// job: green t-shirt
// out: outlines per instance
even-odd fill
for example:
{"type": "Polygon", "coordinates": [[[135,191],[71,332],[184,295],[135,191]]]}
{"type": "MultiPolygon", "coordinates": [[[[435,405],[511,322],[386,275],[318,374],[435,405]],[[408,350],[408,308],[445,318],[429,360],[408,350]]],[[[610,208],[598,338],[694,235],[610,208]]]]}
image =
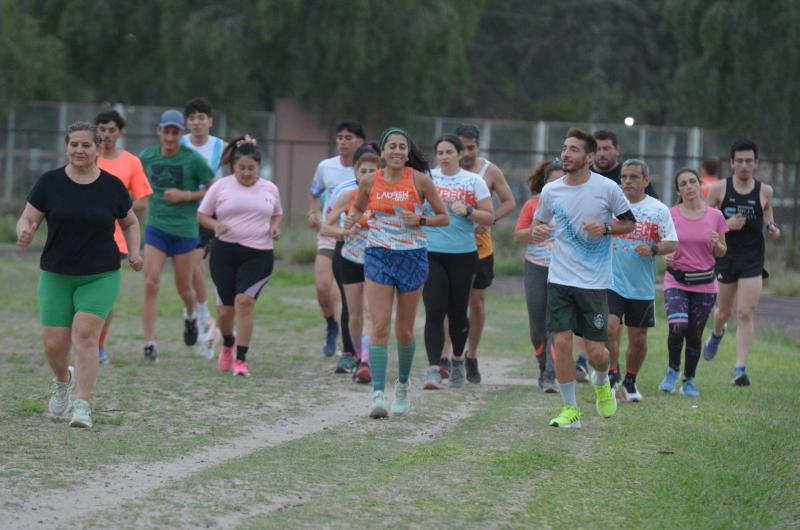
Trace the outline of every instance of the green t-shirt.
{"type": "Polygon", "coordinates": [[[182,145],[175,155],[168,158],[160,155],[160,145],[144,149],[139,155],[153,191],[149,201],[148,225],[172,235],[183,237],[199,237],[197,217],[198,201],[171,203],[164,198],[164,191],[170,188],[191,191],[198,191],[213,179],[213,173],[203,157],[196,152],[182,145]]]}

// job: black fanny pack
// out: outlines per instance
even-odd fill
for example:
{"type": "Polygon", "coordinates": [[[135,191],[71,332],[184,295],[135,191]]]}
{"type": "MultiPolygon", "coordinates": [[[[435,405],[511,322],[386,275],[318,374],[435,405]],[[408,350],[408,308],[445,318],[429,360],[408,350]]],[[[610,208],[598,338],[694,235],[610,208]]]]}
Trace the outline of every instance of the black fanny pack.
{"type": "Polygon", "coordinates": [[[679,282],[685,285],[698,285],[712,283],[715,278],[715,268],[705,271],[684,271],[676,270],[671,267],[667,267],[667,271],[679,282]]]}

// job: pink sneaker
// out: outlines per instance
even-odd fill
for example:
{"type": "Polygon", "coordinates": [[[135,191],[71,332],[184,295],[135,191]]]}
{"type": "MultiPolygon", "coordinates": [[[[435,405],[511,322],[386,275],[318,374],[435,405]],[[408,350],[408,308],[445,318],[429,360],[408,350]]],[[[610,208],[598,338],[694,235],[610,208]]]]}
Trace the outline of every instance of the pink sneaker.
{"type": "Polygon", "coordinates": [[[249,371],[248,366],[246,361],[241,361],[237,359],[233,363],[233,371],[234,375],[246,377],[250,376],[249,375],[249,371]]]}
{"type": "Polygon", "coordinates": [[[234,345],[230,347],[223,346],[220,353],[218,360],[218,367],[220,372],[224,373],[229,372],[234,368],[234,362],[235,342],[234,345]]]}

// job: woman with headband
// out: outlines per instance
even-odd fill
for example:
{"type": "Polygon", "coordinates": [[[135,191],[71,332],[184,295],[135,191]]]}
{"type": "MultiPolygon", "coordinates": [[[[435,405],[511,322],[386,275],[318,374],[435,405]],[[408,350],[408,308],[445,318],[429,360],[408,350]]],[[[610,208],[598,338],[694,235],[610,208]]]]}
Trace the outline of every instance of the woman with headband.
{"type": "Polygon", "coordinates": [[[352,228],[366,211],[370,212],[364,267],[367,297],[373,328],[369,355],[372,374],[373,394],[370,418],[383,418],[389,414],[384,393],[388,354],[388,337],[394,299],[397,291],[397,309],[395,325],[395,335],[398,347],[398,382],[395,386],[395,399],[392,405],[392,414],[405,414],[410,408],[409,380],[415,349],[413,326],[423,286],[428,276],[427,243],[423,226],[440,227],[449,225],[449,217],[430,177],[428,164],[421,152],[403,129],[389,128],[382,134],[379,146],[385,167],[359,182],[358,194],[345,222],[345,230],[352,228]],[[434,215],[422,215],[422,205],[426,200],[430,205],[434,215]]]}

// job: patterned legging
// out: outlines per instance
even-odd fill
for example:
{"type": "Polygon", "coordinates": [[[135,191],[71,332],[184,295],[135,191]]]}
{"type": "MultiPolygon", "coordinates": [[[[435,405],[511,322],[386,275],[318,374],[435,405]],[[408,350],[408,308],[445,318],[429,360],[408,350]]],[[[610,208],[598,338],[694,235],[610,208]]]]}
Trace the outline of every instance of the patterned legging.
{"type": "Polygon", "coordinates": [[[700,293],[690,292],[677,288],[669,288],[664,291],[664,300],[669,330],[668,340],[669,366],[676,371],[680,370],[682,350],[685,342],[685,349],[686,361],[684,369],[684,378],[689,379],[694,378],[702,347],[702,334],[707,321],[716,301],[716,293],[700,293]]]}

